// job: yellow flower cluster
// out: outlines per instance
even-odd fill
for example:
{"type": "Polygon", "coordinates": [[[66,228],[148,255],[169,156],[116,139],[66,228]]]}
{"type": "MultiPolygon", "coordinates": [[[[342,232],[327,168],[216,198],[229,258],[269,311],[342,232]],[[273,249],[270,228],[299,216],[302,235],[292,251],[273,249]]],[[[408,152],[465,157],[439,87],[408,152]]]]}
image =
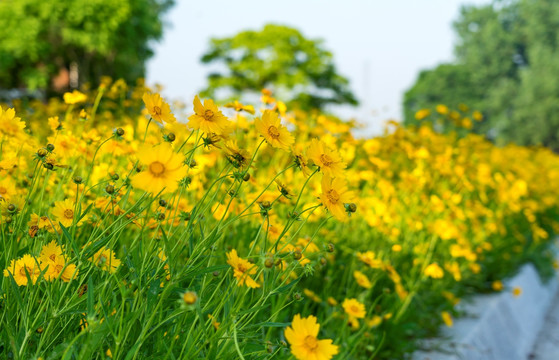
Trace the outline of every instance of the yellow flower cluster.
{"type": "Polygon", "coordinates": [[[528,257],[550,262],[545,248],[558,229],[559,197],[559,158],[548,149],[513,146],[498,147],[479,136],[465,132],[473,121],[483,121],[482,115],[463,106],[457,112],[443,105],[417,112],[419,125],[407,128],[390,122],[383,136],[357,139],[351,133],[359,124],[324,114],[289,109],[265,90],[259,105],[246,105],[236,101],[222,106],[212,100],[195,97],[191,105],[170,103],[141,83],[134,87],[104,78],[102,88],[65,94],[64,98],[0,108],[0,233],[4,248],[2,268],[5,279],[0,290],[0,306],[9,310],[11,333],[26,333],[18,319],[30,318],[14,299],[29,295],[31,310],[38,314],[58,314],[55,322],[37,315],[45,340],[15,344],[15,349],[32,349],[19,357],[26,358],[70,343],[75,354],[111,354],[114,358],[135,357],[214,358],[264,357],[275,353],[280,358],[312,359],[389,357],[400,358],[407,347],[397,346],[411,338],[403,328],[426,321],[452,326],[456,303],[473,287],[503,292],[503,278],[528,257]],[[442,134],[436,131],[438,119],[453,120],[460,132],[442,134]],[[102,335],[99,342],[75,341],[76,329],[102,335]],[[9,278],[21,287],[9,286],[9,278]]]}

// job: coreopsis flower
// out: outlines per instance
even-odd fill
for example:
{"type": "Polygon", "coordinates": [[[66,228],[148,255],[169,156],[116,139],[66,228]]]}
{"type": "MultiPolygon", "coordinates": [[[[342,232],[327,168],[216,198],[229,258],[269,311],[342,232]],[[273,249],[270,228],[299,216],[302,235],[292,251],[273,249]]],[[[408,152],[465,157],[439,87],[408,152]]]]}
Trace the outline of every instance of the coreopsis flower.
{"type": "Polygon", "coordinates": [[[19,137],[24,134],[25,122],[21,121],[21,118],[15,116],[16,114],[14,108],[9,108],[4,111],[0,105],[0,133],[15,137],[19,137]]]}
{"type": "Polygon", "coordinates": [[[56,241],[52,240],[52,241],[42,247],[40,254],[39,259],[42,263],[54,262],[59,258],[63,257],[63,251],[62,247],[57,244],[56,241]]]}
{"type": "Polygon", "coordinates": [[[307,152],[307,157],[313,161],[320,169],[322,173],[331,177],[343,176],[343,171],[346,166],[338,152],[331,149],[322,141],[313,138],[307,152]]]}
{"type": "Polygon", "coordinates": [[[354,298],[350,299],[345,299],[343,303],[342,304],[342,308],[343,306],[344,310],[348,315],[351,318],[357,319],[364,318],[366,314],[365,305],[354,298]]]}
{"type": "Polygon", "coordinates": [[[448,114],[449,110],[447,106],[440,104],[436,106],[436,111],[440,114],[444,115],[448,114]]]}
{"type": "Polygon", "coordinates": [[[352,197],[351,192],[348,191],[347,185],[345,180],[341,178],[337,178],[333,179],[328,176],[324,175],[322,179],[322,192],[320,196],[322,203],[338,220],[342,221],[346,220],[345,209],[344,203],[349,203],[352,197]]]}
{"type": "Polygon", "coordinates": [[[116,269],[120,266],[121,262],[115,255],[113,251],[105,247],[103,247],[92,256],[89,260],[102,270],[112,273],[116,272],[116,269]]]}
{"type": "Polygon", "coordinates": [[[7,177],[1,180],[0,181],[0,200],[9,201],[13,196],[17,195],[17,191],[16,188],[15,183],[11,177],[7,177]]]}
{"type": "Polygon", "coordinates": [[[419,109],[415,114],[415,119],[418,120],[422,120],[428,116],[430,115],[431,111],[428,109],[419,109]]]}
{"type": "Polygon", "coordinates": [[[250,288],[257,288],[262,286],[249,276],[257,274],[257,269],[256,265],[252,264],[248,261],[239,257],[238,257],[236,249],[232,249],[229,253],[226,254],[227,258],[227,263],[232,267],[234,272],[234,276],[237,280],[238,287],[245,285],[250,288]]]}
{"type": "Polygon", "coordinates": [[[145,166],[144,170],[136,175],[132,179],[132,185],[137,188],[153,193],[167,193],[172,192],[177,189],[178,183],[186,174],[186,168],[184,165],[184,157],[180,154],[175,153],[170,145],[165,143],[155,147],[143,147],[136,154],[139,161],[145,166]]]}
{"type": "Polygon", "coordinates": [[[60,121],[58,116],[53,116],[55,117],[49,117],[48,120],[49,127],[50,127],[52,131],[57,131],[62,129],[62,122],[60,121]]]}
{"type": "Polygon", "coordinates": [[[194,101],[193,100],[195,114],[191,115],[189,118],[188,126],[194,130],[201,129],[204,133],[209,134],[213,133],[217,135],[223,135],[229,132],[229,129],[232,123],[223,114],[211,99],[205,99],[203,106],[198,96],[195,96],[194,101]]]}
{"type": "Polygon", "coordinates": [[[251,157],[250,153],[246,150],[239,147],[236,140],[231,140],[225,143],[226,155],[229,162],[236,168],[242,169],[246,169],[249,164],[251,157]]]}
{"type": "Polygon", "coordinates": [[[425,268],[424,273],[425,275],[435,279],[439,279],[443,277],[444,276],[444,272],[442,268],[436,263],[432,263],[425,268]]]}
{"type": "Polygon", "coordinates": [[[238,101],[236,99],[234,102],[228,103],[224,106],[228,108],[232,108],[236,111],[239,112],[244,111],[249,113],[253,115],[255,114],[255,110],[253,106],[251,105],[244,105],[238,101]]]}
{"type": "Polygon", "coordinates": [[[68,92],[64,93],[63,98],[65,103],[68,104],[72,105],[84,102],[87,100],[87,95],[84,94],[77,90],[73,90],[73,92],[68,92]]]}
{"type": "Polygon", "coordinates": [[[370,289],[372,286],[372,284],[368,278],[365,274],[359,271],[355,270],[353,274],[355,279],[359,286],[360,286],[366,289],[370,289]]]}
{"type": "Polygon", "coordinates": [[[475,121],[482,121],[483,119],[483,115],[479,110],[478,112],[477,110],[473,112],[472,117],[473,117],[475,121]]]}
{"type": "Polygon", "coordinates": [[[296,165],[303,173],[307,178],[311,173],[309,166],[309,160],[305,154],[304,155],[303,145],[299,143],[295,145],[293,149],[292,148],[292,153],[294,157],[294,161],[296,165]]]}
{"type": "Polygon", "coordinates": [[[255,120],[255,127],[262,137],[273,147],[288,150],[290,149],[294,142],[293,136],[289,133],[288,129],[281,124],[281,120],[276,112],[269,110],[265,110],[261,118],[255,120]]]}
{"type": "Polygon", "coordinates": [[[498,280],[497,280],[493,282],[492,283],[492,289],[495,291],[502,291],[504,287],[502,281],[498,280]]]}
{"type": "Polygon", "coordinates": [[[447,327],[452,327],[453,325],[453,321],[452,317],[450,313],[446,311],[442,311],[441,313],[441,317],[443,321],[447,327]]]}
{"type": "Polygon", "coordinates": [[[3,273],[5,277],[12,276],[18,286],[27,286],[30,278],[32,284],[35,284],[39,276],[41,271],[38,263],[36,259],[32,256],[28,254],[24,254],[22,258],[16,260],[12,260],[10,264],[7,269],[5,269],[3,273]]]}
{"type": "MultiPolygon", "coordinates": [[[[75,211],[74,213],[75,207],[75,203],[71,199],[67,199],[63,201],[58,201],[54,203],[54,208],[51,212],[56,219],[56,223],[60,222],[64,227],[70,227],[73,223],[76,216],[75,211]]],[[[86,216],[79,221],[78,225],[85,221],[86,216]]]]}
{"type": "Polygon", "coordinates": [[[315,316],[311,316],[303,318],[298,314],[294,316],[291,326],[285,329],[284,334],[291,347],[291,353],[299,360],[307,360],[311,359],[322,360],[329,360],[339,352],[339,346],[332,344],[332,339],[324,339],[320,340],[317,338],[320,327],[315,316]]]}
{"type": "Polygon", "coordinates": [[[512,291],[513,296],[515,297],[519,297],[522,293],[522,288],[518,287],[514,287],[512,291]]]}
{"type": "Polygon", "coordinates": [[[198,299],[198,297],[196,293],[192,291],[188,291],[183,294],[183,299],[184,303],[188,305],[192,305],[195,304],[198,299]]]}
{"type": "Polygon", "coordinates": [[[63,248],[59,246],[55,241],[52,241],[44,246],[41,251],[39,259],[40,263],[42,269],[47,269],[44,276],[48,280],[54,280],[59,278],[65,282],[69,282],[73,278],[79,274],[75,264],[68,264],[63,253],[63,248]]]}
{"type": "Polygon", "coordinates": [[[158,94],[145,93],[142,97],[144,103],[148,112],[152,119],[160,123],[167,122],[169,123],[176,122],[176,118],[171,111],[169,104],[158,94]]]}

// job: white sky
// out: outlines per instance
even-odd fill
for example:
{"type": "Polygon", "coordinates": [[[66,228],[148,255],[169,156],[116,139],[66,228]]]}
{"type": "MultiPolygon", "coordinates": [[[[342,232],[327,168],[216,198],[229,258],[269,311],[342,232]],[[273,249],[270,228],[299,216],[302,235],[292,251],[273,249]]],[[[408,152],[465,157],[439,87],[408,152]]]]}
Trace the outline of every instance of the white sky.
{"type": "Polygon", "coordinates": [[[148,84],[160,83],[165,87],[163,94],[169,98],[181,100],[190,103],[197,92],[205,87],[209,67],[200,63],[199,59],[208,48],[209,38],[229,36],[246,29],[261,29],[267,22],[297,27],[307,38],[324,38],[324,46],[333,53],[338,72],[348,78],[352,89],[362,104],[357,108],[338,110],[344,116],[351,116],[368,125],[367,133],[378,133],[386,119],[401,119],[401,105],[404,93],[414,82],[420,70],[433,67],[442,62],[451,61],[453,57],[452,49],[455,38],[451,23],[458,17],[460,6],[467,4],[487,4],[488,0],[245,0],[176,0],[176,4],[166,16],[167,25],[162,41],[155,46],[155,55],[149,62],[147,68],[148,84]]]}

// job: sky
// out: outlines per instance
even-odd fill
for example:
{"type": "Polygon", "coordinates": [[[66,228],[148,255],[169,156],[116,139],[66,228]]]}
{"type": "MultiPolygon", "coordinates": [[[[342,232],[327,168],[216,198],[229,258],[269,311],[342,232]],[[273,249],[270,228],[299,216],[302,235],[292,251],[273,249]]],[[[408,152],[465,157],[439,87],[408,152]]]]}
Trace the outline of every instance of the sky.
{"type": "Polygon", "coordinates": [[[332,52],[338,72],[349,79],[351,88],[361,104],[356,108],[342,108],[333,111],[347,118],[352,117],[367,125],[366,134],[380,134],[386,119],[401,120],[403,95],[414,83],[420,71],[453,60],[453,45],[456,39],[451,23],[458,17],[461,6],[487,4],[490,0],[284,0],[280,1],[264,0],[206,0],[202,1],[176,0],[176,4],[165,16],[166,26],[163,39],[154,46],[155,55],[147,64],[147,80],[149,84],[160,84],[164,86],[163,95],[170,99],[190,103],[195,95],[205,87],[209,66],[200,63],[201,56],[208,49],[210,38],[231,36],[242,30],[262,28],[268,22],[296,27],[307,38],[324,40],[324,47],[332,52]]]}

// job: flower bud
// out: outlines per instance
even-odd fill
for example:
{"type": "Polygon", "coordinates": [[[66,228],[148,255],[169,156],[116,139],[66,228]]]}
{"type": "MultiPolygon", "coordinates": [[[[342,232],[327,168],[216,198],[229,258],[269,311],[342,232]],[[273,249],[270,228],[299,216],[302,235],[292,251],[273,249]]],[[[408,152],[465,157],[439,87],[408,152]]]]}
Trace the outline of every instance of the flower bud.
{"type": "Polygon", "coordinates": [[[46,149],[50,152],[54,151],[55,147],[54,145],[49,143],[48,145],[47,143],[46,149]]]}
{"type": "Polygon", "coordinates": [[[187,305],[191,305],[195,304],[198,299],[197,295],[195,292],[191,291],[187,291],[187,292],[183,294],[183,300],[187,305]]]}
{"type": "Polygon", "coordinates": [[[122,128],[117,128],[115,132],[117,136],[123,136],[125,132],[122,128]]]}

